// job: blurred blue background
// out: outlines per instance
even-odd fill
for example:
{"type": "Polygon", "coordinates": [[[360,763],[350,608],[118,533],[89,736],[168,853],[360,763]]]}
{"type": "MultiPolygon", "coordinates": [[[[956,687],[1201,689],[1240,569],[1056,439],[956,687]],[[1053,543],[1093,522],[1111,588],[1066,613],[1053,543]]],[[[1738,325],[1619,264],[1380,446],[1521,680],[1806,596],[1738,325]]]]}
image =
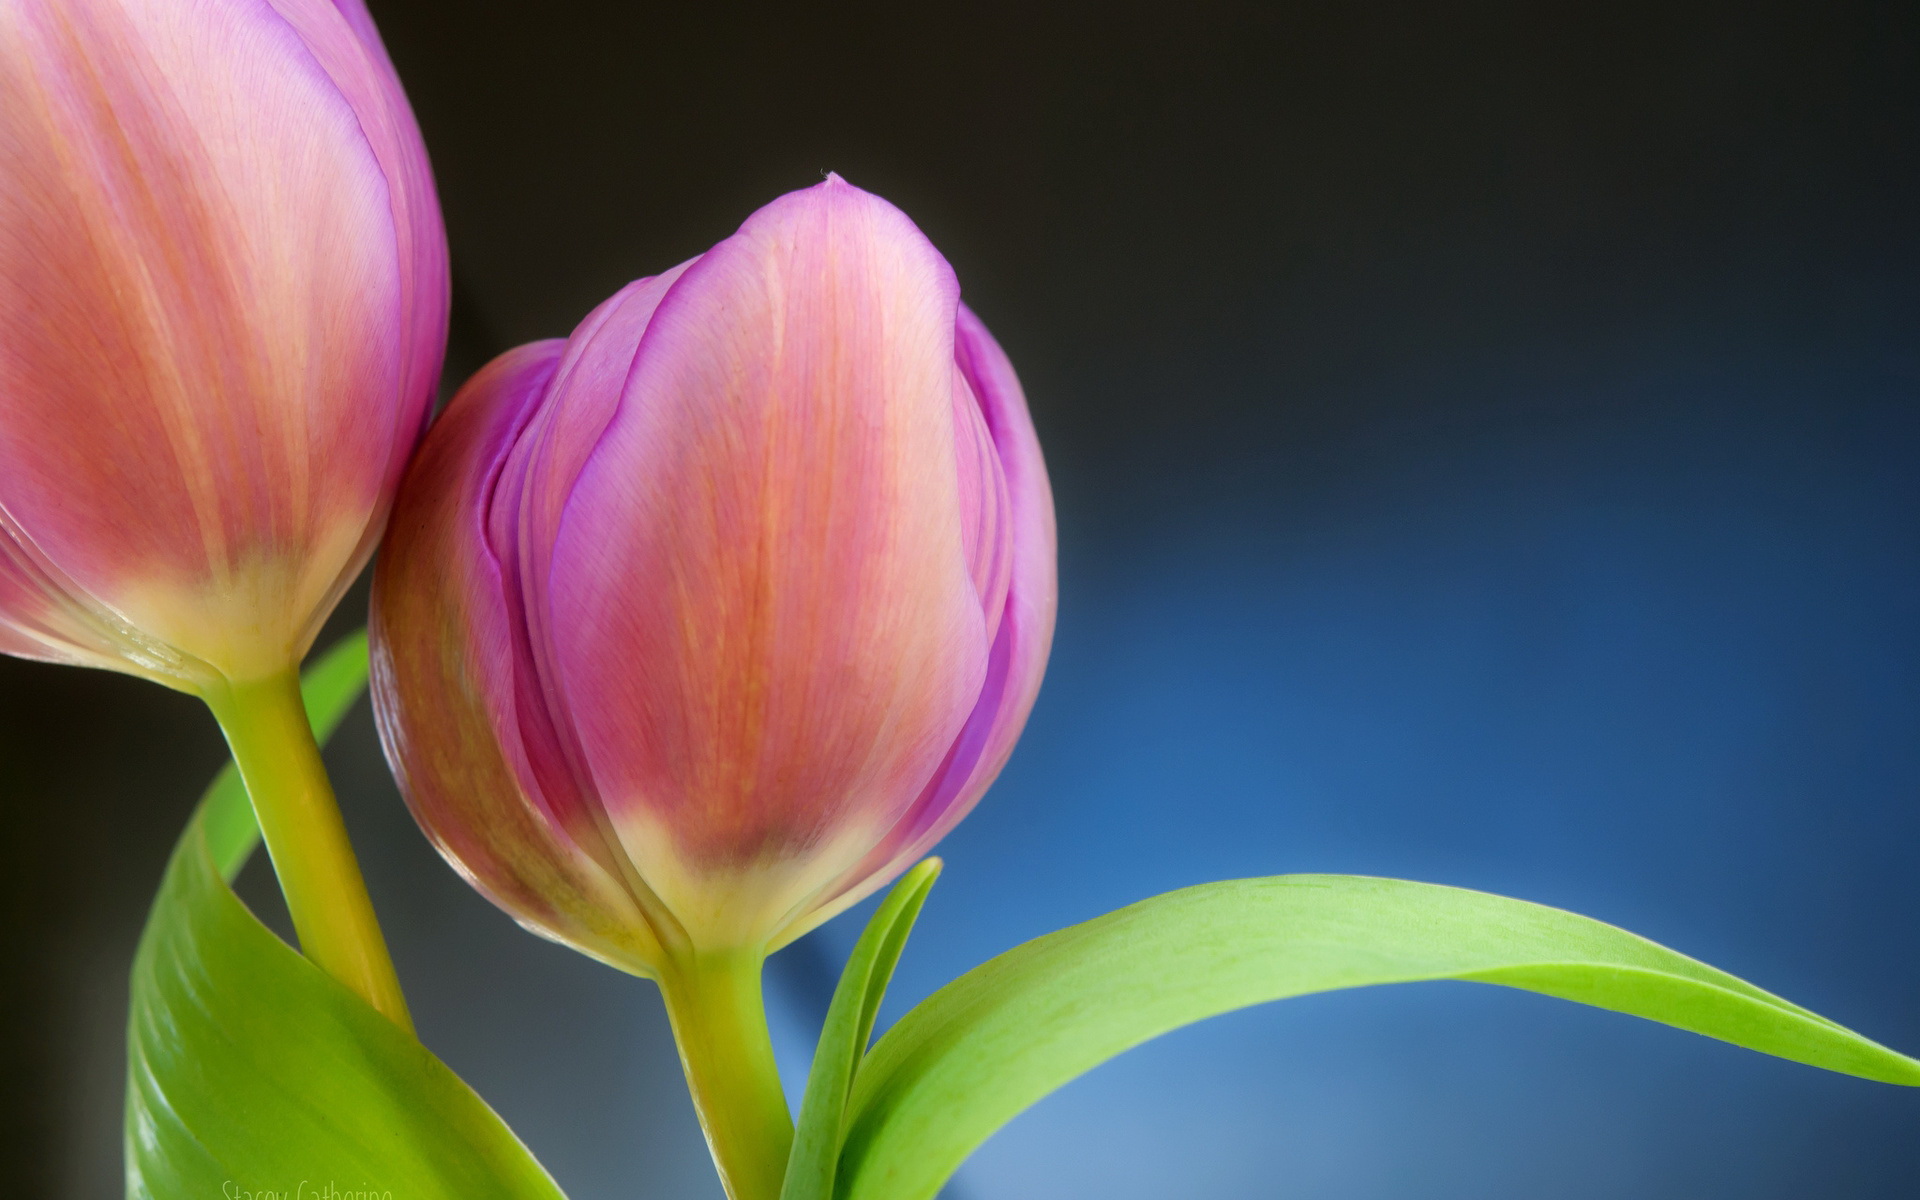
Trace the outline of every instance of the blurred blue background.
{"type": "MultiPolygon", "coordinates": [[[[436,157],[459,277],[451,381],[511,343],[561,333],[618,284],[700,252],[763,201],[833,169],[903,205],[940,245],[1023,373],[1054,475],[1062,529],[1062,606],[1051,672],[1026,737],[999,785],[941,849],[949,864],[902,963],[883,1023],[961,971],[1025,939],[1166,889],[1229,876],[1335,870],[1464,885],[1574,909],[1654,937],[1910,1052],[1920,1033],[1920,13],[1895,4],[1024,4],[645,7],[611,0],[373,0],[436,157]]],[[[1222,1018],[1138,1049],[1040,1104],[983,1147],[952,1185],[955,1200],[1910,1197],[1920,1193],[1920,1094],[1830,1075],[1627,1018],[1487,986],[1423,985],[1310,997],[1222,1018]]],[[[6,1071],[18,1195],[115,1196],[125,965],[169,842],[221,751],[192,704],[127,679],[0,661],[0,765],[10,817],[6,1071]]],[[[521,933],[438,864],[395,797],[362,709],[331,755],[424,1037],[516,1127],[576,1199],[718,1197],[653,989],[521,933]]],[[[779,1047],[796,1086],[856,915],[782,952],[770,972],[779,1047]]],[[[246,893],[270,912],[272,882],[256,863],[246,893]]]]}

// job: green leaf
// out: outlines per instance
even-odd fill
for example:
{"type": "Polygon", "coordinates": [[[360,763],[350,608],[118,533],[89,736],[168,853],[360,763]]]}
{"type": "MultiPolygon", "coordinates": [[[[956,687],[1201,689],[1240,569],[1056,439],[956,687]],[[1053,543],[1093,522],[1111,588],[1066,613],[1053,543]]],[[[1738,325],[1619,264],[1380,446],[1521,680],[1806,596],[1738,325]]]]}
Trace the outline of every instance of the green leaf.
{"type": "Polygon", "coordinates": [[[885,990],[913,925],[942,867],[939,858],[927,858],[904,875],[877,909],[855,947],[836,988],[812,1064],[780,1200],[831,1200],[846,1110],[856,1068],[867,1047],[885,990]]]}
{"type": "MultiPolygon", "coordinates": [[[[139,947],[133,968],[125,1147],[129,1198],[160,1200],[222,1197],[366,1192],[416,1200],[563,1200],[562,1193],[494,1112],[426,1048],[319,970],[261,924],[228,887],[227,879],[243,865],[258,839],[244,792],[230,769],[216,780],[174,851],[139,947]]],[[[363,636],[327,654],[307,675],[304,692],[317,734],[329,733],[363,688],[367,663],[363,636]]]]}
{"type": "Polygon", "coordinates": [[[1054,1089],[1134,1045],[1193,1021],[1250,1005],[1308,993],[1378,984],[1446,979],[1502,984],[1632,1014],[1793,1060],[1873,1080],[1920,1086],[1920,1063],[1728,975],[1614,927],[1556,909],[1466,890],[1376,878],[1306,875],[1215,883],[1163,895],[1016,947],[946,986],[908,1014],[876,1044],[857,1074],[840,1166],[840,1196],[853,1200],[921,1200],[933,1196],[966,1155],[1011,1118],[1054,1089]]]}

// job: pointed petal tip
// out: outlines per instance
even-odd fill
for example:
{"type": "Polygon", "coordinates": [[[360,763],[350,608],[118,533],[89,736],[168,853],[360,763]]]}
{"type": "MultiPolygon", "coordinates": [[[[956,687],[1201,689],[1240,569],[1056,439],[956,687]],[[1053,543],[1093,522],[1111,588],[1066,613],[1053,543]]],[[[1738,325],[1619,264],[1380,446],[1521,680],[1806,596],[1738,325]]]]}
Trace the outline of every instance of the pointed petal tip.
{"type": "Polygon", "coordinates": [[[857,210],[865,208],[877,209],[918,232],[910,217],[884,197],[853,184],[836,171],[826,171],[820,182],[784,193],[761,207],[742,224],[744,229],[769,216],[777,214],[786,217],[809,211],[817,212],[834,209],[857,210]]]}

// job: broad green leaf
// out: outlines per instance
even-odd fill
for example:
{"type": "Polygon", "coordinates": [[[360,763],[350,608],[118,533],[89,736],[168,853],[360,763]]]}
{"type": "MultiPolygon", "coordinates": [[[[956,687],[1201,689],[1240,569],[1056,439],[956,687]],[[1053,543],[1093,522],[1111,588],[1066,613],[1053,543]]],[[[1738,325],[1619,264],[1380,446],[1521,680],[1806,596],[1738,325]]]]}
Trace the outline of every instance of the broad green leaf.
{"type": "Polygon", "coordinates": [[[850,1200],[927,1200],[970,1152],[1020,1111],[1071,1079],[1145,1040],[1208,1016],[1290,996],[1378,984],[1448,979],[1502,984],[1632,1014],[1800,1062],[1874,1080],[1920,1087],[1920,1063],[1724,973],[1614,927],[1557,909],[1465,890],[1388,879],[1302,875],[1209,884],[1163,895],[1019,946],[949,984],[906,1015],[870,1052],[857,1074],[839,1171],[839,1195],[850,1200]]]}
{"type": "MultiPolygon", "coordinates": [[[[388,1194],[413,1200],[564,1200],[550,1178],[486,1104],[412,1036],[396,1027],[266,929],[231,891],[225,879],[242,866],[258,839],[238,776],[223,774],[201,804],[174,852],[139,946],[133,969],[126,1127],[127,1190],[130,1200],[186,1200],[256,1194],[388,1194]]],[[[328,732],[364,687],[365,639],[356,638],[309,670],[304,691],[317,731],[328,732]]]]}
{"type": "Polygon", "coordinates": [[[881,1001],[911,929],[941,868],[940,859],[930,857],[905,874],[874,913],[857,944],[838,982],[813,1060],[780,1200],[831,1200],[847,1104],[858,1063],[866,1051],[881,1001]]]}

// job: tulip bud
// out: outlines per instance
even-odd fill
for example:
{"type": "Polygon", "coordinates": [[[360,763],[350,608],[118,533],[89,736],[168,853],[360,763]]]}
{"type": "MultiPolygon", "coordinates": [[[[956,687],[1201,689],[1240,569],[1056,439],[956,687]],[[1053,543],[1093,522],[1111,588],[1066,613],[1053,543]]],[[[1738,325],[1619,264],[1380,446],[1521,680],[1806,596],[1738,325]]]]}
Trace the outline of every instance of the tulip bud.
{"type": "Polygon", "coordinates": [[[773,202],[707,254],[618,292],[564,341],[528,345],[496,359],[459,393],[411,468],[375,578],[373,696],[386,750],[416,817],[456,869],[529,927],[638,974],[690,955],[778,947],[867,895],[921,856],[970,809],[1006,761],[1038,690],[1052,632],[1056,592],[1052,499],[1026,404],[1007,358],[960,299],[951,268],[902,212],[836,178],[773,202]]]}
{"type": "Polygon", "coordinates": [[[444,235],[423,147],[401,89],[360,0],[0,0],[0,651],[125,670],[195,692],[269,675],[294,665],[375,544],[400,474],[428,416],[444,347],[448,286],[444,235]]]}

